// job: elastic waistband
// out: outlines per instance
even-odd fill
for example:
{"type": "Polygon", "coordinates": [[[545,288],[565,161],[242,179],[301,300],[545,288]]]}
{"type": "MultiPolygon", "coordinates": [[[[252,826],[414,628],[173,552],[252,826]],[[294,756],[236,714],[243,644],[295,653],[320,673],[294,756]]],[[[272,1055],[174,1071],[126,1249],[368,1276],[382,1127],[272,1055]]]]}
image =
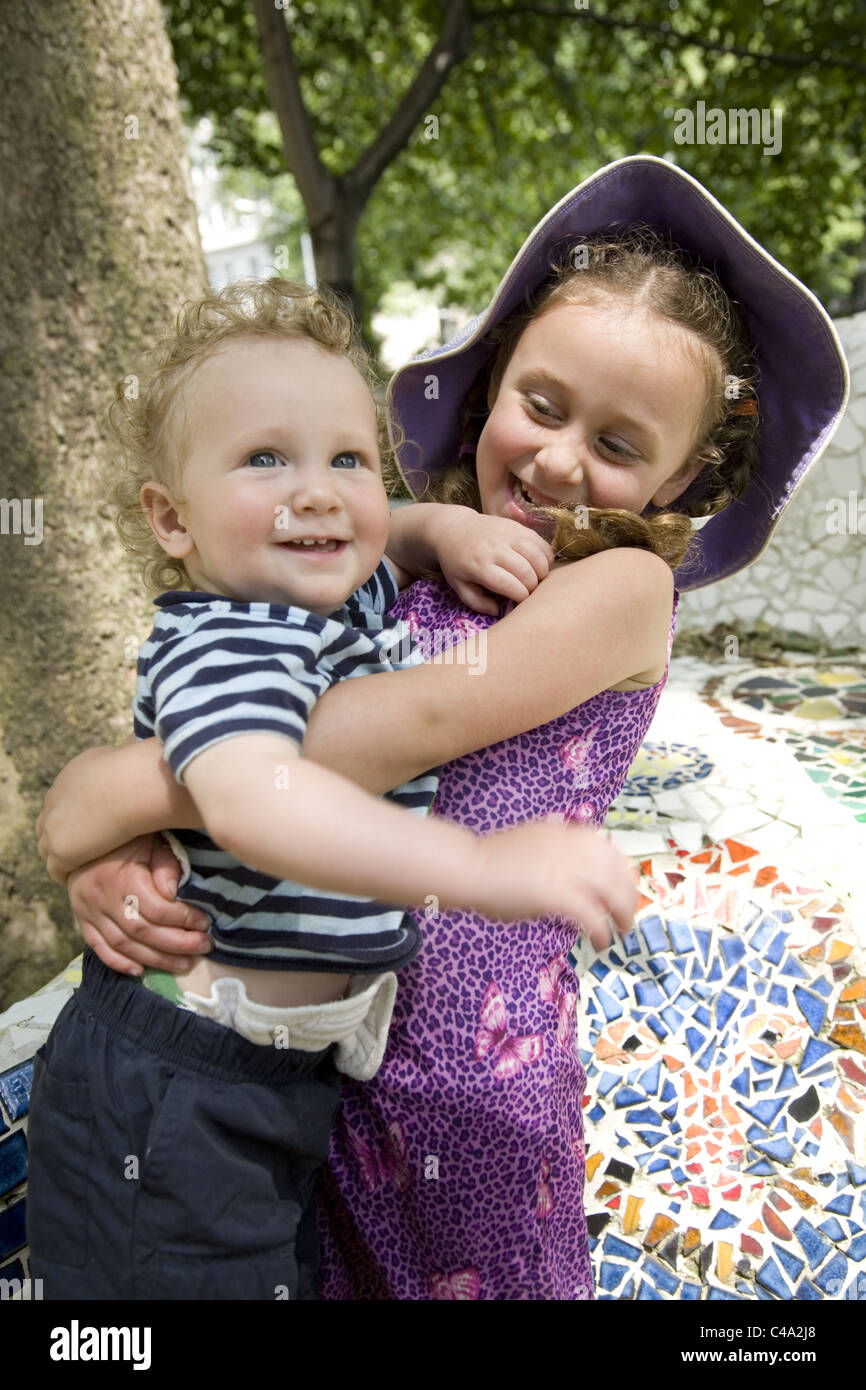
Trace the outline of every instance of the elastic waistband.
{"type": "Polygon", "coordinates": [[[148,1052],[214,1079],[282,1083],[313,1075],[328,1056],[329,1049],[311,1053],[289,1048],[267,1047],[252,1043],[231,1029],[184,1010],[141,985],[140,981],[108,969],[88,946],[83,956],[82,983],[75,995],[79,1003],[114,1033],[120,1033],[148,1052]]]}

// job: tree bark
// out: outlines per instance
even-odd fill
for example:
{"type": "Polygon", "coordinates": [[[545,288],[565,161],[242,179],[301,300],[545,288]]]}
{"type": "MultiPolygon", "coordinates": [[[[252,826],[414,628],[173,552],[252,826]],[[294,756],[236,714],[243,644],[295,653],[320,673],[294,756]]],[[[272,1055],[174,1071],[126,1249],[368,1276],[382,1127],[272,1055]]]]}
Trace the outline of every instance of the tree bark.
{"type": "Polygon", "coordinates": [[[164,329],[175,306],[207,284],[182,134],[173,61],[157,0],[28,0],[0,8],[0,42],[9,79],[0,86],[0,224],[3,252],[0,262],[0,685],[0,1009],[45,982],[82,948],[64,891],[49,880],[37,854],[33,826],[45,790],[63,763],[90,743],[122,740],[130,734],[137,645],[151,624],[140,576],[127,567],[104,499],[111,444],[105,417],[115,380],[134,371],[137,354],[164,329]]]}

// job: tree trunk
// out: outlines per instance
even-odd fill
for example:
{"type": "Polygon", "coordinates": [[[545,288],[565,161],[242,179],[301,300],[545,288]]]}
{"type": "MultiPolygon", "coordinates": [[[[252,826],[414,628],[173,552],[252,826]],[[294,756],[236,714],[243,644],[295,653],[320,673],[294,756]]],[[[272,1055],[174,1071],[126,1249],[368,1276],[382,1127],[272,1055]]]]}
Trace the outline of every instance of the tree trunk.
{"type": "Polygon", "coordinates": [[[121,741],[130,734],[135,652],[151,621],[140,579],[125,563],[104,498],[109,439],[105,416],[116,379],[132,372],[139,350],[163,330],[176,304],[206,284],[184,147],[173,61],[157,0],[33,0],[0,8],[0,43],[9,79],[0,86],[0,245],[0,586],[0,1009],[42,984],[82,948],[63,889],[51,883],[37,854],[32,826],[46,788],[66,760],[94,742],[121,741]]]}

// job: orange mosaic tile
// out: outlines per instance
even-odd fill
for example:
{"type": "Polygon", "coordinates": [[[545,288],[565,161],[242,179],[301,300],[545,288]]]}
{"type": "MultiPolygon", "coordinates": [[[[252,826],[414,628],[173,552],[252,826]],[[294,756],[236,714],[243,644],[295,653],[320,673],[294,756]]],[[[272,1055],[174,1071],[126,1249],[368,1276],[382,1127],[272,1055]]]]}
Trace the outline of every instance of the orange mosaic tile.
{"type": "Polygon", "coordinates": [[[628,1195],[623,1220],[623,1230],[625,1235],[631,1235],[639,1229],[641,1209],[644,1203],[645,1198],[628,1195]]]}
{"type": "Polygon", "coordinates": [[[793,1233],[766,1201],[762,1206],[761,1210],[767,1229],[780,1240],[789,1241],[793,1239],[793,1233]]]}
{"type": "Polygon", "coordinates": [[[829,1035],[830,1041],[836,1042],[841,1046],[861,1053],[866,1056],[866,1039],[860,1026],[856,1024],[838,1024],[829,1035]]]}
{"type": "Polygon", "coordinates": [[[717,1260],[716,1269],[717,1275],[722,1282],[728,1282],[733,1272],[733,1248],[731,1244],[719,1240],[717,1248],[717,1260]]]}
{"type": "Polygon", "coordinates": [[[863,998],[866,994],[866,979],[858,976],[857,980],[846,986],[841,992],[840,999],[844,1001],[849,1001],[863,998]]]}
{"type": "Polygon", "coordinates": [[[689,1227],[686,1231],[683,1240],[683,1254],[686,1258],[700,1248],[701,1240],[700,1231],[693,1227],[689,1227]]]}
{"type": "Polygon", "coordinates": [[[609,1179],[602,1183],[595,1194],[597,1199],[602,1200],[610,1195],[622,1191],[619,1183],[609,1179]]]}
{"type": "Polygon", "coordinates": [[[798,1204],[803,1208],[808,1209],[816,1205],[816,1199],[807,1192],[793,1183],[781,1176],[779,1180],[781,1186],[794,1197],[798,1204]]]}
{"type": "Polygon", "coordinates": [[[643,1240],[644,1247],[653,1248],[678,1228],[676,1223],[671,1216],[659,1212],[653,1220],[647,1233],[643,1240]]]}
{"type": "Polygon", "coordinates": [[[602,1152],[596,1152],[587,1156],[586,1163],[586,1178],[587,1182],[591,1182],[600,1163],[601,1163],[603,1155],[602,1152]]]}

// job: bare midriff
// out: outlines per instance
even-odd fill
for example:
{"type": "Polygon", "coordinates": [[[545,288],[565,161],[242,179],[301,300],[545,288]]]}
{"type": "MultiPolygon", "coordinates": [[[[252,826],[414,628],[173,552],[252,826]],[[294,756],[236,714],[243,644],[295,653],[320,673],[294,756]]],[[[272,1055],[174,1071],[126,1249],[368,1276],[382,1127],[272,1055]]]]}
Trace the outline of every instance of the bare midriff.
{"type": "Polygon", "coordinates": [[[203,957],[187,972],[176,976],[180,990],[209,998],[212,983],[216,978],[229,977],[241,980],[251,1001],[267,1006],[287,1008],[330,1002],[341,999],[349,985],[351,975],[335,973],[253,969],[215,962],[203,957]]]}

